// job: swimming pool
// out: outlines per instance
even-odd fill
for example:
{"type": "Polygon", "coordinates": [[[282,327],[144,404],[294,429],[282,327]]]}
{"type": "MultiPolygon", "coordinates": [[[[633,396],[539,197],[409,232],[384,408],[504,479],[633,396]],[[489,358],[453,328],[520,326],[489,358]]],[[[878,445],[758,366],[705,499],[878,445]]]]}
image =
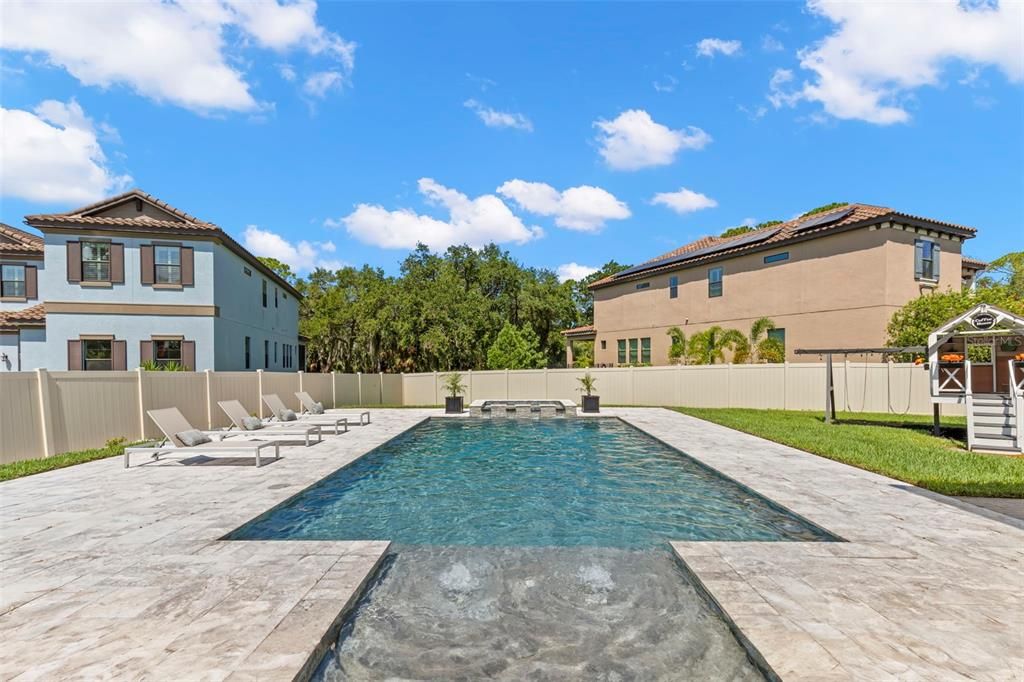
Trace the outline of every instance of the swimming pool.
{"type": "Polygon", "coordinates": [[[668,540],[773,541],[831,541],[836,537],[617,418],[509,420],[428,419],[233,532],[230,540],[393,540],[393,546],[360,604],[346,619],[335,647],[324,658],[314,678],[319,682],[370,679],[524,679],[553,680],[705,679],[756,680],[763,678],[725,624],[702,597],[669,550],[668,540]]]}

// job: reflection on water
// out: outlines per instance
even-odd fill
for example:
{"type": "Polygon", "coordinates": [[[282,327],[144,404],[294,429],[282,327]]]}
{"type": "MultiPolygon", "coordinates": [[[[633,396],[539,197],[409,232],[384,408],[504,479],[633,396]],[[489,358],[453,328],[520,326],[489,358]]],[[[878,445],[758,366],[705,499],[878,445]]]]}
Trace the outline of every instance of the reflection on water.
{"type": "Polygon", "coordinates": [[[762,680],[722,620],[713,613],[666,549],[635,550],[573,547],[551,548],[396,546],[378,580],[343,627],[338,647],[328,655],[313,679],[322,682],[377,679],[436,680],[493,678],[503,680],[762,680]]]}

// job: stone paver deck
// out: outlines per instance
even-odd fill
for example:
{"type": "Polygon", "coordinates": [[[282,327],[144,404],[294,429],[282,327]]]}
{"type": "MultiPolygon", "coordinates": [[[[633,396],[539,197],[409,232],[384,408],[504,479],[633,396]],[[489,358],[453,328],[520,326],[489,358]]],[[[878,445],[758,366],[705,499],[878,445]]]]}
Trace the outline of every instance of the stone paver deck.
{"type": "MultiPolygon", "coordinates": [[[[221,465],[183,466],[174,461],[122,470],[120,459],[105,460],[0,484],[0,643],[0,679],[13,679],[292,680],[314,664],[387,546],[387,542],[236,542],[218,540],[227,532],[439,410],[374,410],[374,423],[310,448],[286,447],[281,460],[262,467],[221,465]]],[[[675,551],[753,651],[783,679],[1024,679],[1024,529],[934,499],[901,483],[660,408],[605,409],[602,416],[618,416],[846,539],[843,543],[676,542],[675,551]]]]}
{"type": "MultiPolygon", "coordinates": [[[[0,679],[290,680],[318,661],[337,624],[386,550],[389,542],[244,542],[219,540],[228,532],[423,419],[427,410],[392,410],[387,416],[311,447],[283,446],[281,459],[257,469],[251,459],[213,460],[203,465],[183,466],[177,458],[124,469],[121,457],[93,462],[0,484],[0,647],[0,679]]],[[[132,462],[143,463],[148,458],[137,454],[132,462]]]]}

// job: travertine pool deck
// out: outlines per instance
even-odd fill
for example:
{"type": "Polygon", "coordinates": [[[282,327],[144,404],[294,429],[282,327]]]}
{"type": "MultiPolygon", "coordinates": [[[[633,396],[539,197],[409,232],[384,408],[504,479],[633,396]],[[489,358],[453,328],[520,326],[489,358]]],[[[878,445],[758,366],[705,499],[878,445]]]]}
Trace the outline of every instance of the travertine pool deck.
{"type": "MultiPolygon", "coordinates": [[[[310,448],[282,447],[282,459],[262,467],[222,465],[183,466],[175,460],[125,469],[118,457],[0,484],[0,679],[290,680],[307,672],[387,547],[388,542],[229,542],[218,538],[428,416],[441,416],[441,410],[374,410],[373,423],[310,448]]],[[[677,542],[672,547],[749,645],[782,679],[1024,679],[1024,525],[988,511],[985,516],[937,500],[902,483],[663,409],[605,408],[600,416],[618,416],[849,541],[841,543],[677,542]]]]}

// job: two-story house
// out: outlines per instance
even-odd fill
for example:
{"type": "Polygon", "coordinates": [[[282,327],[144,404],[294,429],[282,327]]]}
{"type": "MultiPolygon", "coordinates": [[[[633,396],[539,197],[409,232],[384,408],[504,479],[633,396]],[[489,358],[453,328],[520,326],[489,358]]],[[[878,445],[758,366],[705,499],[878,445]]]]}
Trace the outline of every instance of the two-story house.
{"type": "Polygon", "coordinates": [[[573,341],[594,341],[594,364],[609,366],[635,364],[669,364],[670,328],[678,325],[687,337],[715,325],[747,332],[756,318],[771,317],[777,328],[768,333],[785,344],[787,360],[817,360],[815,356],[794,356],[796,348],[876,348],[885,346],[886,327],[894,311],[921,294],[970,286],[984,263],[961,257],[962,244],[976,234],[973,228],[915,216],[884,207],[861,204],[852,204],[726,238],[706,237],[593,283],[594,325],[565,331],[570,366],[573,341]]]}
{"type": "MultiPolygon", "coordinates": [[[[24,304],[41,298],[42,302],[18,312],[1,312],[0,330],[16,330],[20,349],[18,360],[3,369],[24,370],[40,367],[56,370],[124,370],[149,362],[160,364],[175,362],[190,370],[301,370],[298,333],[299,292],[217,226],[194,217],[139,190],[135,190],[65,213],[26,216],[25,223],[44,234],[41,240],[18,230],[41,246],[42,260],[35,271],[25,276],[25,286],[12,285],[11,292],[25,291],[24,304]],[[15,320],[31,311],[40,331],[30,338],[24,321],[15,320]]],[[[17,264],[7,252],[0,250],[5,278],[8,263],[17,264]]],[[[11,332],[2,331],[5,347],[9,347],[11,332]]]]}

